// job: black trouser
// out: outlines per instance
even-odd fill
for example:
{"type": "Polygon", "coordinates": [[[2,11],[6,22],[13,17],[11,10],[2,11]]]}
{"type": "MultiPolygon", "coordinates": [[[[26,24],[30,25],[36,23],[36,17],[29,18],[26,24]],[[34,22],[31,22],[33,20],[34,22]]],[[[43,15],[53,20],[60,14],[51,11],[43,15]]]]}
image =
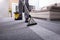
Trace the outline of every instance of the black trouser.
{"type": "Polygon", "coordinates": [[[23,0],[19,0],[19,7],[18,5],[19,9],[19,15],[20,13],[19,19],[22,20],[22,16],[23,10],[23,5],[21,1],[23,0]]]}

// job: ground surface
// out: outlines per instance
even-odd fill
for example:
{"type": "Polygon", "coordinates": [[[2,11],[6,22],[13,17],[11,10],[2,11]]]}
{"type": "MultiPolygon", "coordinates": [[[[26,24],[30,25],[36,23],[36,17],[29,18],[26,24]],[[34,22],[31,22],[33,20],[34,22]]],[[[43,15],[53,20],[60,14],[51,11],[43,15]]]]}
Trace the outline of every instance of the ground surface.
{"type": "MultiPolygon", "coordinates": [[[[27,23],[16,21],[12,21],[8,22],[10,21],[6,22],[0,22],[0,40],[60,40],[60,21],[49,21],[37,19],[34,20],[39,24],[32,26],[28,26],[30,27],[26,26],[27,24],[27,23]]],[[[2,20],[1,19],[1,21],[2,21],[2,20]]]]}

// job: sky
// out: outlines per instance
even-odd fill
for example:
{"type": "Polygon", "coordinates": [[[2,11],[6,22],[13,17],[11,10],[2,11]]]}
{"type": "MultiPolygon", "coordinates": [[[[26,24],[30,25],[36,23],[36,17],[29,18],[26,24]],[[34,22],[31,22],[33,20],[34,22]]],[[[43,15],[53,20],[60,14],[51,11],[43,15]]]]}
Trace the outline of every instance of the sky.
{"type": "Polygon", "coordinates": [[[56,3],[60,3],[60,0],[29,0],[29,4],[35,6],[36,9],[42,8],[42,7],[50,5],[56,3]]]}

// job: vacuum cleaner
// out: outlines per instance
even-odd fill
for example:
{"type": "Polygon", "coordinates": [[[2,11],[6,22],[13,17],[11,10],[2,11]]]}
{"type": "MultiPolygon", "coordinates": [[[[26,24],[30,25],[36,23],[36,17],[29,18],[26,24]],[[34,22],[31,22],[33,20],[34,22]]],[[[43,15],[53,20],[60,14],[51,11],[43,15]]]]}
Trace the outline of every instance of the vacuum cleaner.
{"type": "Polygon", "coordinates": [[[31,16],[30,14],[29,17],[27,26],[37,25],[35,24],[37,24],[31,16]]]}
{"type": "Polygon", "coordinates": [[[25,2],[27,0],[22,0],[24,1],[21,1],[23,5],[24,9],[24,13],[26,14],[25,17],[26,21],[25,19],[25,23],[27,20],[28,25],[27,23],[27,26],[32,26],[37,24],[30,14],[29,15],[29,11],[25,2]]]}

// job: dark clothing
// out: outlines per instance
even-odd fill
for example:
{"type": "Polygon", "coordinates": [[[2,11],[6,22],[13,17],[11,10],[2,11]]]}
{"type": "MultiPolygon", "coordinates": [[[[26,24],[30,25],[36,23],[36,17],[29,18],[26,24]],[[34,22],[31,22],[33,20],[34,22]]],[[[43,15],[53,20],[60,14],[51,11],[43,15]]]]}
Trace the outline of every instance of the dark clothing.
{"type": "Polygon", "coordinates": [[[28,3],[28,0],[25,0],[25,5],[23,5],[24,0],[19,0],[19,12],[21,14],[21,17],[22,17],[22,14],[24,12],[25,13],[25,19],[28,19],[29,18],[29,12],[28,12],[29,11],[29,3],[28,3]],[[25,5],[27,6],[25,7],[25,5]],[[26,8],[27,7],[27,8],[26,8]],[[28,10],[28,11],[27,10],[28,10]]]}
{"type": "Polygon", "coordinates": [[[23,8],[22,0],[19,0],[19,4],[18,5],[20,17],[18,18],[22,20],[22,16],[23,8]]]}
{"type": "Polygon", "coordinates": [[[21,14],[23,11],[23,5],[21,0],[19,0],[19,13],[21,14]]]}

